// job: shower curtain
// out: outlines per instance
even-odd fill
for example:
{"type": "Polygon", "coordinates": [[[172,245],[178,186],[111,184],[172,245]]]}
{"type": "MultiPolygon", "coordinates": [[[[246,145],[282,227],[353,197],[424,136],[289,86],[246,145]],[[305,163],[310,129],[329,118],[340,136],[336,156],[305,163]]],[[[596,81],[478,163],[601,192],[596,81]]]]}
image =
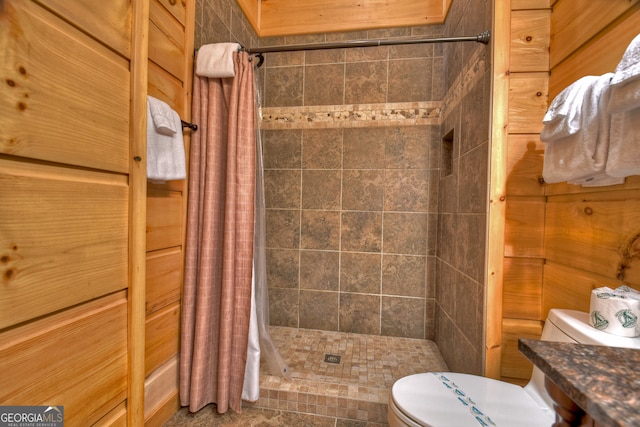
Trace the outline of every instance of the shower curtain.
{"type": "Polygon", "coordinates": [[[253,251],[254,246],[255,136],[255,118],[253,68],[246,52],[234,53],[235,77],[218,79],[194,76],[193,121],[200,124],[199,130],[193,134],[191,149],[182,320],[180,368],[180,403],[194,412],[211,403],[216,403],[218,413],[224,413],[230,408],[237,412],[241,410],[251,308],[253,251]]]}

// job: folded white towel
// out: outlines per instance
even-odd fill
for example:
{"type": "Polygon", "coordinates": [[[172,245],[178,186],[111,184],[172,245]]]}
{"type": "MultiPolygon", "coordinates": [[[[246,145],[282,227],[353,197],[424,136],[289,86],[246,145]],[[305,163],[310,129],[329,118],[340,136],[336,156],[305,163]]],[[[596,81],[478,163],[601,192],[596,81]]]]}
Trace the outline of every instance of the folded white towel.
{"type": "Polygon", "coordinates": [[[207,44],[202,46],[198,49],[196,63],[196,73],[198,76],[212,78],[223,78],[235,76],[234,59],[234,53],[240,50],[241,46],[237,43],[216,43],[214,44],[207,44]]]}
{"type": "Polygon", "coordinates": [[[609,133],[611,116],[607,113],[606,109],[609,99],[610,88],[609,83],[613,73],[608,73],[593,80],[589,87],[581,91],[584,96],[573,99],[577,106],[569,108],[576,113],[573,123],[579,125],[576,131],[560,139],[554,139],[547,143],[545,149],[543,169],[544,182],[553,183],[566,181],[573,182],[585,180],[601,175],[606,166],[609,143],[609,133]]]}
{"type": "Polygon", "coordinates": [[[626,111],[619,113],[615,113],[611,115],[610,141],[608,158],[606,166],[606,173],[614,177],[624,177],[634,175],[640,175],[640,108],[626,111]]]}
{"type": "Polygon", "coordinates": [[[544,126],[541,132],[540,139],[544,142],[549,142],[575,134],[581,129],[581,114],[582,104],[581,100],[585,97],[585,93],[592,90],[593,85],[599,80],[600,76],[585,76],[570,85],[561,92],[554,98],[547,111],[543,119],[544,126]]]}
{"type": "Polygon", "coordinates": [[[611,87],[611,94],[608,109],[609,113],[619,113],[640,107],[640,78],[621,85],[611,87]]]}
{"type": "Polygon", "coordinates": [[[631,42],[627,48],[621,60],[616,68],[614,76],[610,85],[615,86],[625,84],[633,80],[640,78],[640,33],[631,42]]]}
{"type": "Polygon", "coordinates": [[[640,107],[640,35],[635,37],[627,48],[621,60],[617,66],[611,82],[611,96],[608,108],[610,113],[617,113],[626,111],[640,107]]]}
{"type": "Polygon", "coordinates": [[[176,127],[176,124],[173,119],[173,111],[168,104],[151,96],[147,96],[148,104],[148,108],[152,119],[156,129],[159,133],[167,135],[174,135],[181,127],[176,127]]]}
{"type": "MultiPolygon", "coordinates": [[[[152,181],[179,180],[186,178],[186,166],[183,135],[181,131],[171,135],[167,135],[159,132],[153,122],[150,109],[149,107],[147,110],[147,178],[152,181]]],[[[179,115],[173,110],[171,109],[172,123],[181,130],[181,121],[179,115]]]]}

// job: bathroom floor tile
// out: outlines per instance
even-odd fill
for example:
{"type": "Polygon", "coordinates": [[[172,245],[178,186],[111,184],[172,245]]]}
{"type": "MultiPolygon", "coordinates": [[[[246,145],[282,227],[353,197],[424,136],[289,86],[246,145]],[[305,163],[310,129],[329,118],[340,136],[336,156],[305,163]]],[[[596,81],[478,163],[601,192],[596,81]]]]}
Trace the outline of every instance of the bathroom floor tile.
{"type": "Polygon", "coordinates": [[[390,387],[398,378],[416,373],[430,371],[446,371],[447,367],[435,343],[425,340],[281,327],[270,327],[272,339],[287,366],[290,379],[269,375],[268,368],[263,360],[260,379],[260,399],[254,403],[244,402],[242,414],[236,414],[231,411],[223,415],[216,414],[213,404],[192,415],[183,407],[164,427],[184,426],[189,427],[220,426],[290,426],[381,427],[387,425],[387,406],[390,387]]]}

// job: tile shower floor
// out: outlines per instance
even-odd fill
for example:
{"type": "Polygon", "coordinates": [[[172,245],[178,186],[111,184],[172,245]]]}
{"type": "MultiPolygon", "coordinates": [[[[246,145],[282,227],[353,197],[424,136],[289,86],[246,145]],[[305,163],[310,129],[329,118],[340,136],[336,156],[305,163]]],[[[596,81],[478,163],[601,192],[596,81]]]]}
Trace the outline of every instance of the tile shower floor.
{"type": "MultiPolygon", "coordinates": [[[[237,425],[316,425],[339,426],[386,425],[388,394],[394,381],[406,375],[429,371],[445,371],[447,367],[436,345],[433,341],[281,327],[270,327],[272,338],[288,368],[291,379],[269,375],[266,365],[261,366],[260,387],[260,398],[256,403],[243,403],[243,413],[224,416],[215,415],[215,410],[202,409],[209,414],[207,418],[220,417],[217,424],[214,418],[204,424],[196,423],[192,426],[237,425]],[[308,417],[311,421],[284,419],[291,416],[308,417]],[[249,421],[257,416],[263,421],[249,421]],[[265,420],[273,416],[277,418],[270,422],[265,420]]],[[[180,423],[166,425],[190,425],[184,417],[180,423]]],[[[171,420],[176,422],[180,412],[171,420]]]]}

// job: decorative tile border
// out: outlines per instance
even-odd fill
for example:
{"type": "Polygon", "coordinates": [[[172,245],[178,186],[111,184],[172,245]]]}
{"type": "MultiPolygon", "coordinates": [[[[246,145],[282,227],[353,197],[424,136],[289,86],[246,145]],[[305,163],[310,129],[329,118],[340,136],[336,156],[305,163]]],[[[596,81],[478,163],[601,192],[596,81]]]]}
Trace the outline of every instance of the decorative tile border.
{"type": "Polygon", "coordinates": [[[262,108],[261,115],[261,129],[295,129],[318,128],[335,128],[387,126],[420,125],[429,125],[438,124],[440,119],[441,101],[435,101],[423,102],[391,103],[293,107],[272,107],[262,108]]]}

